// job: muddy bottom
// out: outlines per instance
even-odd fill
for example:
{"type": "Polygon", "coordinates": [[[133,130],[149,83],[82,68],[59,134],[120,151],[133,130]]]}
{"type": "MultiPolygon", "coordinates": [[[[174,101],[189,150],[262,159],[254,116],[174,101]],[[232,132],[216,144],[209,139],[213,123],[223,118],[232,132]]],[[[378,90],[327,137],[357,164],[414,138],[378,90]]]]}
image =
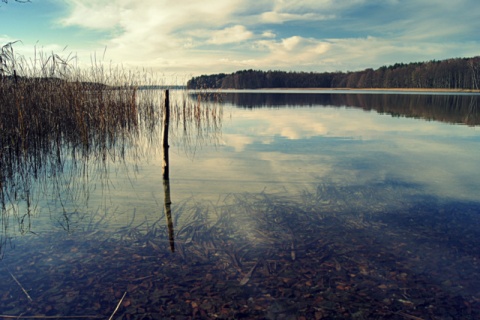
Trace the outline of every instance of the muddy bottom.
{"type": "Polygon", "coordinates": [[[171,252],[166,229],[162,219],[155,223],[130,226],[114,231],[87,230],[69,234],[59,233],[25,236],[12,242],[0,264],[0,319],[56,318],[65,319],[107,318],[118,319],[447,319],[480,319],[480,285],[478,204],[464,203],[446,203],[425,199],[403,210],[383,211],[386,207],[366,209],[365,205],[346,213],[339,201],[325,201],[319,198],[315,207],[294,205],[266,196],[239,198],[220,209],[216,219],[206,219],[207,208],[190,210],[190,217],[175,229],[175,251],[171,252]],[[239,214],[238,202],[242,203],[243,214],[239,214]],[[229,215],[234,206],[237,216],[229,215]]]}

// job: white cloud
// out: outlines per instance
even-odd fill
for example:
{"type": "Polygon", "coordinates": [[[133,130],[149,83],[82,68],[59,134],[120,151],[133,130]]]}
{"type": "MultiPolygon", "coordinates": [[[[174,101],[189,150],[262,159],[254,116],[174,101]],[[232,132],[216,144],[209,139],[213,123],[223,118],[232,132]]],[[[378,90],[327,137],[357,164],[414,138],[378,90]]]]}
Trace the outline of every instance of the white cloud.
{"type": "Polygon", "coordinates": [[[338,11],[350,7],[361,4],[366,2],[366,0],[345,0],[341,1],[325,0],[304,0],[300,2],[293,0],[278,0],[274,2],[274,7],[276,11],[291,12],[310,12],[316,10],[322,11],[329,10],[333,10],[338,11]]]}
{"type": "Polygon", "coordinates": [[[291,37],[279,40],[260,40],[256,42],[257,46],[267,51],[267,53],[257,59],[258,66],[265,66],[278,65],[278,66],[291,68],[293,66],[303,69],[306,69],[303,66],[314,64],[326,53],[331,49],[331,45],[329,42],[297,36],[291,37]]]}
{"type": "Polygon", "coordinates": [[[265,12],[260,15],[261,21],[267,23],[282,23],[288,21],[317,21],[329,19],[332,19],[336,16],[332,15],[326,16],[313,13],[296,14],[288,13],[284,13],[271,11],[269,12],[265,12]]]}
{"type": "Polygon", "coordinates": [[[266,31],[262,33],[262,37],[267,38],[275,38],[276,36],[276,34],[274,32],[270,31],[266,31]]]}
{"type": "Polygon", "coordinates": [[[252,37],[253,33],[247,30],[244,26],[238,25],[221,30],[213,32],[212,37],[208,42],[214,44],[222,44],[240,42],[248,39],[252,37]]]}
{"type": "Polygon", "coordinates": [[[126,32],[137,30],[148,30],[151,32],[169,32],[176,29],[201,24],[205,26],[219,26],[229,22],[232,14],[237,10],[242,1],[238,0],[225,1],[219,0],[207,0],[201,1],[187,0],[179,1],[165,0],[161,1],[153,0],[138,1],[134,0],[101,1],[89,0],[82,1],[76,0],[66,0],[70,8],[69,16],[61,20],[65,25],[78,25],[90,28],[111,28],[120,27],[126,32]]]}
{"type": "Polygon", "coordinates": [[[287,51],[291,51],[293,50],[300,45],[303,39],[301,37],[297,36],[295,36],[285,39],[282,40],[282,45],[287,51]]]}
{"type": "Polygon", "coordinates": [[[115,27],[121,23],[123,12],[128,12],[128,8],[123,8],[114,2],[88,1],[90,0],[82,1],[70,1],[70,5],[73,10],[71,15],[60,20],[60,23],[64,25],[77,25],[93,29],[110,29],[115,27]]]}
{"type": "MultiPolygon", "coordinates": [[[[163,72],[187,72],[192,75],[222,72],[231,72],[244,68],[314,71],[356,70],[399,62],[420,61],[478,54],[479,42],[473,37],[469,43],[455,38],[466,34],[480,25],[473,17],[478,4],[470,0],[461,0],[461,6],[449,4],[447,0],[441,0],[441,6],[429,1],[382,1],[346,0],[341,2],[330,0],[306,0],[301,2],[288,0],[207,0],[200,2],[192,0],[175,1],[169,0],[113,0],[109,1],[79,0],[65,0],[69,10],[68,14],[60,20],[63,26],[100,30],[107,37],[92,39],[101,53],[107,47],[106,59],[121,63],[126,66],[141,66],[163,72]],[[366,15],[365,5],[378,9],[366,15]]],[[[91,43],[79,47],[74,51],[81,53],[84,48],[92,48],[91,43]]]]}

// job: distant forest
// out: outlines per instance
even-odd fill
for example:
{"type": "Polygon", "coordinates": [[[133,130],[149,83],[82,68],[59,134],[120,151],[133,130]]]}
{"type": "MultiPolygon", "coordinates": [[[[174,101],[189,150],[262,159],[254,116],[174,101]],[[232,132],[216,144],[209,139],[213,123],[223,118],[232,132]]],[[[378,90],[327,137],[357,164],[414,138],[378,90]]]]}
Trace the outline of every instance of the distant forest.
{"type": "Polygon", "coordinates": [[[190,89],[216,88],[221,89],[247,89],[270,88],[414,88],[437,89],[479,89],[480,83],[480,55],[472,58],[457,58],[439,61],[419,62],[405,64],[400,62],[390,66],[383,66],[375,70],[370,68],[362,71],[350,72],[325,72],[321,73],[309,72],[265,71],[255,70],[244,70],[229,74],[224,73],[194,77],[188,81],[187,86],[190,89]]]}

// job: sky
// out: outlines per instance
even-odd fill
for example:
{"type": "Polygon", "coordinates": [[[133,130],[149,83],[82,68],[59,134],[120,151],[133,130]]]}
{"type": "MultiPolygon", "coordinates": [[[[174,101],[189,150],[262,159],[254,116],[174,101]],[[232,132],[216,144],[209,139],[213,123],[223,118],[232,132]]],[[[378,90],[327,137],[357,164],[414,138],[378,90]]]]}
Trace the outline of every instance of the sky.
{"type": "Polygon", "coordinates": [[[75,57],[78,63],[88,65],[94,60],[119,65],[126,69],[147,70],[164,76],[169,83],[182,84],[191,77],[204,74],[229,73],[244,69],[319,72],[354,71],[394,64],[476,56],[480,55],[480,0],[330,0],[175,0],[32,0],[28,3],[17,3],[11,0],[7,4],[0,2],[0,46],[20,39],[14,46],[16,52],[25,56],[32,56],[34,52],[55,53],[63,57],[75,57]]]}

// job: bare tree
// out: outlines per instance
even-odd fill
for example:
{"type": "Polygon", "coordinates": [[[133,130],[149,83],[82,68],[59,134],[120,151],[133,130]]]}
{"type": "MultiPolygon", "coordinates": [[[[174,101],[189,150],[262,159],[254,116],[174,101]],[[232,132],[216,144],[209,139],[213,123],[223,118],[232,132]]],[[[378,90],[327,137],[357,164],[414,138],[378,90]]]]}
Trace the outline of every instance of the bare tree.
{"type": "Polygon", "coordinates": [[[473,58],[468,63],[471,70],[472,76],[472,85],[473,89],[479,89],[479,85],[480,69],[480,58],[479,60],[477,56],[477,59],[473,58]]]}

